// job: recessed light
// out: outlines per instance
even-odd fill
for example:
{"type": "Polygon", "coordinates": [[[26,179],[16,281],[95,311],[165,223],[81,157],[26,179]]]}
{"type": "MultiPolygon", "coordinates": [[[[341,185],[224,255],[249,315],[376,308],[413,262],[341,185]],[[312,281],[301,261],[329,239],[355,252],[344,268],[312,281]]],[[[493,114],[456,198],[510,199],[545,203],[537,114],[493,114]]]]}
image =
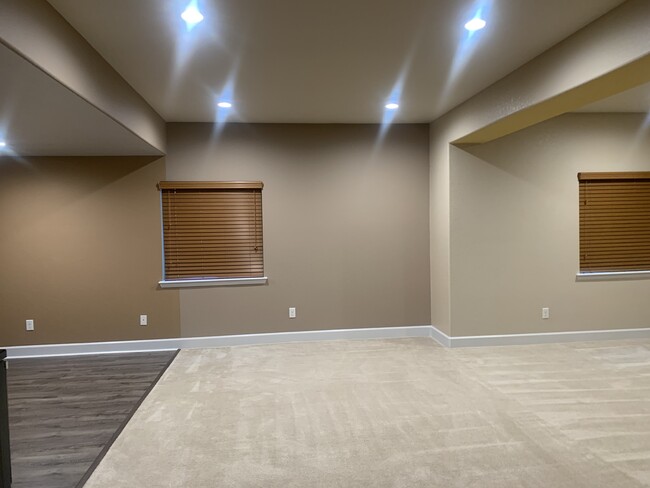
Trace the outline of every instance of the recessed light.
{"type": "Polygon", "coordinates": [[[204,20],[204,16],[202,14],[199,10],[197,5],[196,0],[192,0],[181,14],[181,18],[185,21],[189,29],[204,20]]]}
{"type": "Polygon", "coordinates": [[[222,101],[217,103],[217,106],[221,108],[230,108],[232,107],[232,103],[226,101],[222,101]]]}
{"type": "Polygon", "coordinates": [[[486,21],[478,17],[475,17],[469,21],[464,25],[465,29],[471,32],[473,32],[482,29],[486,26],[486,21]]]}
{"type": "Polygon", "coordinates": [[[385,108],[391,110],[395,110],[399,108],[399,104],[395,103],[389,103],[385,105],[385,108]]]}
{"type": "Polygon", "coordinates": [[[5,141],[0,141],[0,148],[6,147],[7,145],[5,141]]]}

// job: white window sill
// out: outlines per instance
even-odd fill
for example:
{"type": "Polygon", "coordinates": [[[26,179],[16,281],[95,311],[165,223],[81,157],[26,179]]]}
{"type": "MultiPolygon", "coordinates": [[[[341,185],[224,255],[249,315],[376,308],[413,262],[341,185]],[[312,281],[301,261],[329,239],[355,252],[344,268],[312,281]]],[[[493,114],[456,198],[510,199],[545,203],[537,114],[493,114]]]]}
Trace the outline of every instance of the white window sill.
{"type": "Polygon", "coordinates": [[[650,279],[650,271],[622,271],[620,272],[578,272],[576,275],[576,281],[604,281],[627,280],[635,280],[650,279]]]}
{"type": "Polygon", "coordinates": [[[161,288],[174,288],[197,287],[229,286],[252,285],[265,285],[268,281],[268,277],[255,277],[253,278],[224,278],[196,279],[162,280],[158,282],[158,283],[161,288]]]}

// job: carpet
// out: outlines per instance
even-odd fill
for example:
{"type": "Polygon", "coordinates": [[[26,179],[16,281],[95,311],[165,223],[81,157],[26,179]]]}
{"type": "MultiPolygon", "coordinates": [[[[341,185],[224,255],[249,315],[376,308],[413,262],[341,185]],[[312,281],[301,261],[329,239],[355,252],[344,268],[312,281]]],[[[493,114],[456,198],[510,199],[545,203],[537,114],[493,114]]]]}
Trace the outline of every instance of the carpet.
{"type": "Polygon", "coordinates": [[[457,349],[444,349],[428,338],[324,342],[182,350],[88,481],[85,488],[146,487],[238,487],[379,487],[491,487],[618,488],[650,486],[650,341],[630,341],[457,349]]]}

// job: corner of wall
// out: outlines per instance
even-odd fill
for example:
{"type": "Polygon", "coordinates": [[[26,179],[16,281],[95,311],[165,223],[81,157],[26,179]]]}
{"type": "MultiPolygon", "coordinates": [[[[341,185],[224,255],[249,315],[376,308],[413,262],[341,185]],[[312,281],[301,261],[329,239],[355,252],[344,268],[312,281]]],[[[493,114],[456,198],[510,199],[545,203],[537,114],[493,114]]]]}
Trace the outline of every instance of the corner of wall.
{"type": "Polygon", "coordinates": [[[433,122],[430,126],[429,141],[430,163],[430,194],[429,198],[430,236],[430,271],[431,293],[431,324],[447,335],[451,335],[450,298],[451,279],[450,260],[450,175],[449,144],[446,132],[433,122]]]}

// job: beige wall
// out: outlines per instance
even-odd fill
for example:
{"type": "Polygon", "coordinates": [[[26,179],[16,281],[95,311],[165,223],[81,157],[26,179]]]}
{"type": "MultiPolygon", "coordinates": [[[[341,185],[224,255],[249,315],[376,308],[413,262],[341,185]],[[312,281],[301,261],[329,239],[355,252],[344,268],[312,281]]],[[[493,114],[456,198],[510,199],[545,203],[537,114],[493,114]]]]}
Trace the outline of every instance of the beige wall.
{"type": "Polygon", "coordinates": [[[431,302],[431,324],[447,335],[451,335],[450,298],[450,166],[448,135],[443,127],[439,127],[435,123],[430,126],[430,264],[431,302]]]}
{"type": "Polygon", "coordinates": [[[576,273],[579,269],[578,212],[578,194],[577,173],[583,171],[605,171],[650,170],[650,136],[642,114],[568,114],[487,144],[451,149],[451,293],[452,335],[456,336],[650,327],[650,280],[576,282],[576,273]],[[551,319],[542,320],[540,309],[550,306],[551,319]]]}
{"type": "Polygon", "coordinates": [[[168,132],[167,176],[169,180],[262,180],[265,186],[263,193],[265,270],[270,282],[266,286],[224,287],[181,290],[181,327],[183,336],[193,336],[362,327],[421,325],[430,324],[428,202],[428,130],[426,125],[394,126],[384,141],[378,141],[378,126],[360,125],[229,125],[222,134],[209,124],[169,124],[168,132]],[[297,307],[297,319],[288,319],[289,306],[297,307]]]}
{"type": "Polygon", "coordinates": [[[161,270],[159,195],[155,185],[165,175],[164,160],[148,158],[34,158],[25,160],[0,157],[0,305],[0,346],[31,344],[60,343],[176,337],[180,334],[178,292],[156,290],[161,270]],[[149,314],[149,325],[143,328],[138,325],[139,314],[149,314]],[[25,319],[35,319],[35,332],[25,332],[25,319]]]}
{"type": "MultiPolygon", "coordinates": [[[[460,232],[449,222],[460,197],[467,190],[453,181],[461,169],[455,167],[457,162],[471,157],[451,144],[457,142],[485,142],[518,131],[593,101],[650,80],[648,44],[650,33],[645,20],[650,12],[650,3],[645,0],[629,0],[439,118],[430,125],[430,228],[431,306],[432,324],[448,335],[487,334],[501,333],[495,331],[532,329],[529,322],[525,325],[503,322],[500,315],[493,316],[483,312],[470,300],[458,300],[459,282],[463,285],[470,279],[455,267],[460,263],[467,274],[472,270],[461,259],[471,253],[464,246],[480,246],[481,236],[460,232]],[[480,240],[471,242],[467,238],[480,240]]],[[[502,296],[498,306],[530,309],[530,304],[512,303],[502,296]]],[[[481,263],[475,272],[483,275],[483,268],[491,270],[498,264],[481,263]]],[[[481,286],[468,285],[475,295],[480,295],[481,286]]],[[[491,286],[496,283],[483,277],[477,282],[491,286]]],[[[505,267],[511,266],[509,256],[504,253],[505,267]]],[[[539,328],[559,326],[545,321],[539,328]]],[[[565,324],[568,329],[575,329],[583,326],[565,324]]],[[[475,146],[479,151],[484,146],[475,146]]]]}

